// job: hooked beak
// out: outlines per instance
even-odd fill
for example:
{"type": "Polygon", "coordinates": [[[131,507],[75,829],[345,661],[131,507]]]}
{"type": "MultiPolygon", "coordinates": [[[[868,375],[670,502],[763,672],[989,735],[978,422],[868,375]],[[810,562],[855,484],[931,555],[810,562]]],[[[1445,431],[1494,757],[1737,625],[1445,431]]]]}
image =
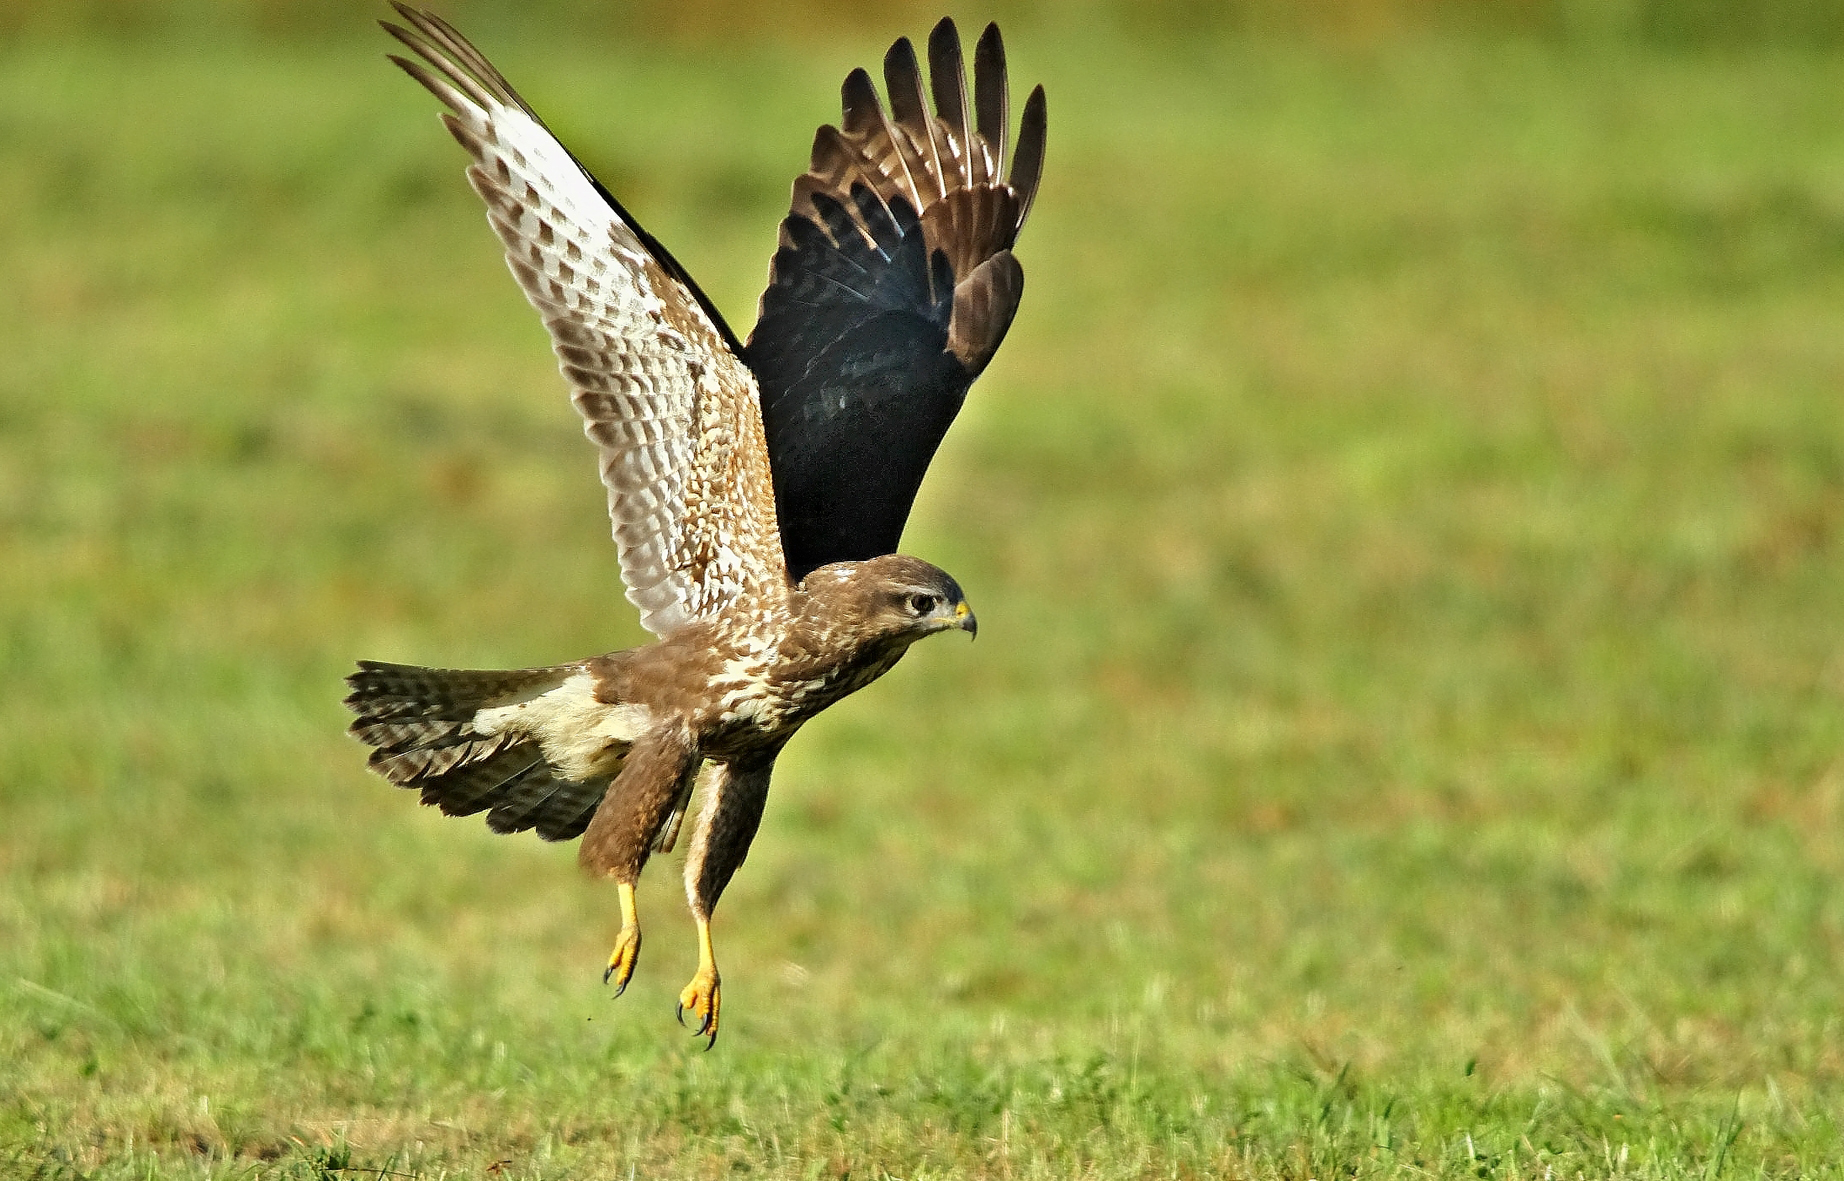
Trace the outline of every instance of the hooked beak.
{"type": "Polygon", "coordinates": [[[955,621],[953,625],[969,633],[970,637],[977,638],[977,620],[967,602],[963,599],[955,606],[955,621]]]}

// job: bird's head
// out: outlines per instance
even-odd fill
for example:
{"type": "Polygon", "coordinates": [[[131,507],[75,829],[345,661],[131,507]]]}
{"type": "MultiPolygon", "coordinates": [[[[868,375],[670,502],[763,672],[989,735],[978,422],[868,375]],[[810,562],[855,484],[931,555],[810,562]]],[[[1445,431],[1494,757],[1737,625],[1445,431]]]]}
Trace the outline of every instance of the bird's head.
{"type": "Polygon", "coordinates": [[[955,579],[931,564],[905,555],[888,555],[863,561],[838,562],[813,570],[799,586],[821,618],[846,624],[867,639],[910,641],[938,632],[957,629],[976,635],[978,623],[955,579]]]}

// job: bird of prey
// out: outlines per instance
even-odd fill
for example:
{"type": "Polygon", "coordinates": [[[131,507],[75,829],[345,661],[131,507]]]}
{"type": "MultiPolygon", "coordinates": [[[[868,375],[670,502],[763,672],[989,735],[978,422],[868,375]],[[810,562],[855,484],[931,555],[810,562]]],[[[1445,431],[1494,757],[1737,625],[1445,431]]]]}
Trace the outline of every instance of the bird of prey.
{"type": "Polygon", "coordinates": [[[371,747],[370,767],[453,816],[485,812],[491,830],[582,839],[582,865],[617,882],[622,924],[603,979],[625,989],[641,949],[634,886],[651,852],[671,849],[696,786],[700,801],[683,872],[701,957],[678,1007],[710,1047],[719,1029],[720,982],[711,939],[711,912],[756,835],[777,752],[814,715],[888,671],[915,640],[946,630],[975,631],[975,618],[957,582],[932,564],[894,552],[924,472],[969,389],[1006,335],[1022,295],[1022,269],[1011,251],[1041,177],[1047,119],[1041,86],[1025,102],[1013,151],[1005,55],[998,28],[988,25],[975,47],[971,101],[957,31],[945,18],[928,37],[928,88],[911,42],[898,39],[883,60],[888,108],[862,68],[845,78],[841,124],[818,129],[808,171],[795,180],[753,333],[741,341],[688,274],[555,137],[489,61],[440,16],[393,2],[404,23],[381,22],[411,53],[391,58],[439,99],[514,276],[543,321],[599,461],[626,591],[656,642],[566,664],[507,672],[437,669],[363,661],[348,679],[353,734],[371,747]]]}

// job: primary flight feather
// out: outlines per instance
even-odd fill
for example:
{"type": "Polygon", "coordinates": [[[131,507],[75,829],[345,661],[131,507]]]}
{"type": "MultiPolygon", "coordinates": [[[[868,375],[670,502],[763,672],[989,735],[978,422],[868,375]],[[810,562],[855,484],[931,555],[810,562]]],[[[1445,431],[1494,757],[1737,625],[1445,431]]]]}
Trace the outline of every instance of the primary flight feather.
{"type": "Polygon", "coordinates": [[[930,35],[928,93],[912,45],[899,39],[883,62],[888,112],[862,69],[845,79],[841,126],[819,129],[808,172],[796,179],[754,332],[742,343],[682,267],[558,141],[487,59],[438,15],[394,2],[405,24],[383,24],[411,53],[391,58],[444,103],[443,122],[473,160],[467,171],[519,284],[542,317],[600,463],[624,583],[655,643],[559,666],[502,672],[432,669],[365,661],[348,680],[353,733],[372,748],[371,767],[452,815],[486,812],[495,832],[534,829],[547,840],[583,837],[581,861],[618,884],[623,925],[604,977],[625,989],[641,947],[633,889],[651,852],[672,848],[697,783],[700,801],[684,872],[701,962],[680,1003],[711,1042],[717,1034],[721,993],[710,933],[711,912],[755,836],[776,754],[805,721],[888,670],[917,638],[976,625],[957,582],[929,563],[894,553],[924,472],[971,385],[1005,336],[1022,295],[1023,273],[1011,251],[1041,177],[1046,115],[1041,86],[1027,99],[1012,155],[1004,49],[995,25],[977,43],[970,104],[958,33],[946,19],[930,35]]]}

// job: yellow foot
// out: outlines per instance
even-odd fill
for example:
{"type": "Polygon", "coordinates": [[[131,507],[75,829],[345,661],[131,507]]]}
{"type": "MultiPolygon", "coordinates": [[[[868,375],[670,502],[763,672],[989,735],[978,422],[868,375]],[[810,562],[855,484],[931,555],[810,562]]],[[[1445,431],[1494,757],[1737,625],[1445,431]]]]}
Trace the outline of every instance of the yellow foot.
{"type": "Polygon", "coordinates": [[[614,983],[614,997],[620,997],[627,987],[637,963],[641,942],[641,933],[638,925],[623,925],[604,974],[604,984],[614,983]]]}
{"type": "Polygon", "coordinates": [[[604,974],[604,984],[615,982],[614,996],[619,997],[628,985],[637,962],[641,944],[641,933],[638,923],[633,883],[623,882],[617,884],[622,917],[622,926],[604,974]]]}
{"type": "Polygon", "coordinates": [[[678,1009],[678,1019],[683,1026],[688,1013],[699,1020],[693,1036],[708,1036],[706,1050],[714,1045],[718,1033],[721,990],[719,977],[714,968],[701,968],[681,993],[678,1009]]]}

